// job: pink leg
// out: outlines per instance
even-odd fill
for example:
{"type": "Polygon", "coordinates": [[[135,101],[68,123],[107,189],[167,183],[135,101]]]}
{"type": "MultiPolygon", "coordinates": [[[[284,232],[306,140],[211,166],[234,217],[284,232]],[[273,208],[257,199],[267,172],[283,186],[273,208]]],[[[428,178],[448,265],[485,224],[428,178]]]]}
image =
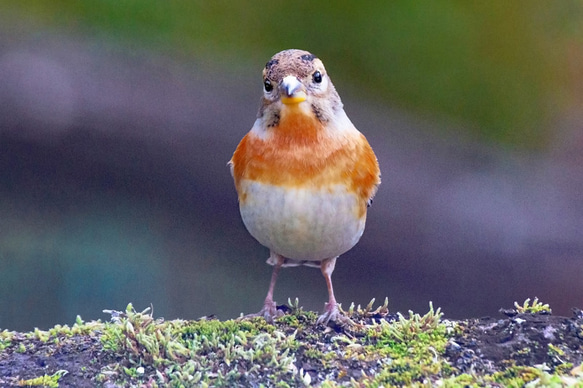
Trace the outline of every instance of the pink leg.
{"type": "Polygon", "coordinates": [[[326,281],[329,297],[329,299],[325,306],[324,312],[318,319],[317,323],[321,323],[326,324],[330,321],[334,321],[344,323],[349,319],[343,316],[342,316],[338,308],[338,305],[334,293],[331,276],[335,268],[336,258],[332,258],[323,260],[321,264],[321,271],[326,281]]]}
{"type": "Polygon", "coordinates": [[[267,322],[273,322],[274,318],[283,315],[283,311],[277,310],[275,301],[273,299],[274,288],[276,283],[279,271],[283,265],[285,260],[283,256],[271,252],[272,257],[269,261],[275,261],[274,267],[269,287],[268,292],[265,299],[263,308],[257,313],[248,315],[245,317],[258,317],[256,316],[264,317],[267,322]],[[273,258],[276,260],[271,260],[273,258]]]}
{"type": "Polygon", "coordinates": [[[327,286],[329,296],[329,300],[325,307],[326,311],[330,311],[333,309],[337,308],[337,303],[335,298],[331,276],[335,268],[336,258],[331,259],[327,259],[321,262],[321,269],[322,273],[325,278],[327,286]]]}

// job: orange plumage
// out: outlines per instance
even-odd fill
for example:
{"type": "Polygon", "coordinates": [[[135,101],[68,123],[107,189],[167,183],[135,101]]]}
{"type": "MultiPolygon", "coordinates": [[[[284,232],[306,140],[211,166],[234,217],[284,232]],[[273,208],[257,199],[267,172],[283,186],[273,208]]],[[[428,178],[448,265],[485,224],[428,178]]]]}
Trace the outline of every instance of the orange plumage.
{"type": "Polygon", "coordinates": [[[380,173],[376,157],[366,139],[353,125],[344,112],[340,99],[327,75],[322,62],[310,53],[298,50],[286,50],[275,55],[268,63],[264,71],[264,95],[258,117],[252,129],[240,142],[230,162],[244,223],[251,234],[272,251],[268,263],[274,265],[274,272],[263,310],[259,314],[270,320],[279,313],[273,301],[273,288],[280,267],[301,264],[320,266],[328,284],[329,298],[325,312],[320,321],[341,320],[332,288],[331,275],[337,257],[356,244],[364,229],[367,207],[380,183],[380,173]]]}

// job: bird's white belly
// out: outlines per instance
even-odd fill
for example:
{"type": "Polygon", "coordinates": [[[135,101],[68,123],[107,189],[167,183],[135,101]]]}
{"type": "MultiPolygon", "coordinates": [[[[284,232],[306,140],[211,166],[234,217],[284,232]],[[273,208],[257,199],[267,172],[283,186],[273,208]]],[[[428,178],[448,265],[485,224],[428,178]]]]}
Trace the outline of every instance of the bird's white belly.
{"type": "Polygon", "coordinates": [[[366,216],[358,217],[359,199],[340,185],[330,188],[321,189],[280,187],[253,181],[244,181],[241,186],[245,198],[240,203],[240,210],[244,224],[252,236],[271,250],[289,259],[315,261],[336,257],[351,249],[359,240],[364,230],[366,216]]]}

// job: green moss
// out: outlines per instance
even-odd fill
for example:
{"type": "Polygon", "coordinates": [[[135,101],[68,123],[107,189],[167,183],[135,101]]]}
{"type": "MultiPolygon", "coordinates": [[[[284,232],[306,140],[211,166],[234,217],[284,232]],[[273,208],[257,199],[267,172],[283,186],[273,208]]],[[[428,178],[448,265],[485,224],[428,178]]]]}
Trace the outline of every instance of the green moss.
{"type": "Polygon", "coordinates": [[[4,330],[0,332],[0,352],[7,348],[11,346],[15,333],[11,331],[5,330],[4,330]]]}
{"type": "Polygon", "coordinates": [[[21,386],[33,387],[34,386],[39,386],[51,388],[59,388],[59,379],[66,375],[68,372],[64,370],[60,370],[51,375],[44,375],[40,377],[25,380],[21,380],[17,383],[21,386]]]}
{"type": "Polygon", "coordinates": [[[520,305],[516,302],[514,302],[515,310],[516,308],[517,313],[522,314],[530,313],[531,314],[550,314],[552,311],[548,304],[544,304],[539,302],[538,298],[535,297],[531,304],[530,298],[528,298],[524,301],[522,305],[520,305]]]}
{"type": "Polygon", "coordinates": [[[444,379],[440,381],[441,386],[445,388],[488,387],[526,387],[530,388],[547,387],[561,387],[568,386],[579,387],[583,386],[583,375],[578,375],[572,371],[568,374],[551,374],[542,370],[542,367],[538,368],[527,366],[512,366],[503,371],[490,375],[466,374],[462,374],[444,379]]]}
{"type": "Polygon", "coordinates": [[[503,371],[494,373],[489,380],[496,383],[502,384],[508,387],[523,387],[525,384],[540,378],[542,374],[541,370],[533,367],[517,366],[511,366],[503,371]]]}
{"type": "Polygon", "coordinates": [[[285,334],[261,319],[220,321],[216,320],[204,320],[193,322],[155,320],[146,310],[138,314],[130,304],[124,313],[116,313],[117,322],[107,325],[102,338],[104,346],[125,358],[130,366],[123,367],[125,375],[132,378],[138,377],[133,368],[143,367],[147,370],[154,370],[159,383],[174,386],[197,383],[211,383],[216,386],[228,386],[268,375],[275,381],[287,381],[295,374],[294,356],[292,351],[298,347],[294,334],[285,334]]]}
{"type": "Polygon", "coordinates": [[[398,313],[398,320],[391,323],[383,321],[378,325],[374,325],[366,331],[366,342],[371,343],[363,348],[368,358],[382,357],[386,360],[379,374],[367,379],[370,384],[409,384],[426,380],[431,375],[448,375],[452,373],[452,369],[447,362],[443,361],[443,356],[448,338],[452,332],[446,323],[442,323],[440,310],[435,311],[430,303],[430,311],[423,316],[409,312],[409,318],[398,313]]]}
{"type": "MultiPolygon", "coordinates": [[[[11,352],[31,354],[38,352],[49,355],[57,348],[69,346],[76,340],[86,341],[90,336],[102,349],[100,372],[91,380],[97,384],[116,384],[122,386],[182,387],[191,386],[267,386],[288,387],[318,385],[325,387],[429,386],[458,387],[474,387],[491,386],[520,387],[559,386],[566,384],[583,384],[583,366],[575,367],[563,359],[569,356],[561,345],[548,345],[548,353],[553,374],[546,372],[543,367],[517,366],[510,360],[502,372],[490,373],[462,373],[446,358],[446,349],[454,337],[463,332],[456,323],[442,319],[441,309],[434,310],[431,304],[425,316],[413,313],[389,315],[386,302],[374,310],[373,301],[363,308],[351,306],[348,312],[353,324],[343,328],[316,326],[317,313],[303,312],[297,301],[290,305],[292,311],[270,324],[259,318],[222,321],[214,320],[187,321],[155,319],[148,308],[138,313],[130,303],[124,312],[109,311],[113,319],[109,322],[83,322],[79,316],[73,327],[58,325],[47,331],[35,330],[30,333],[0,332],[0,357],[11,352]]],[[[14,382],[30,386],[38,385],[57,386],[62,372],[14,382]]],[[[525,347],[514,352],[520,355],[530,354],[525,347]]]]}

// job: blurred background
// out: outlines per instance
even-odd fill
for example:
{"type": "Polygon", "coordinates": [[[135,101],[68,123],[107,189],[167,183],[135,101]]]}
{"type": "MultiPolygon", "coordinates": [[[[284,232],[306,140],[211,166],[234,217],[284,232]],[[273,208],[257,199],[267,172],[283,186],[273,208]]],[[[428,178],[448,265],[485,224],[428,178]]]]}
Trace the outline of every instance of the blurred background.
{"type": "MultiPolygon", "coordinates": [[[[429,301],[442,308],[449,319],[497,314],[498,309],[537,296],[559,314],[569,314],[583,299],[583,4],[579,1],[412,2],[408,1],[358,3],[343,1],[326,4],[304,0],[257,3],[222,1],[3,1],[0,10],[0,328],[24,330],[74,322],[77,313],[86,319],[108,319],[102,309],[124,309],[129,301],[140,310],[153,304],[156,317],[193,319],[213,314],[224,320],[260,310],[272,271],[265,263],[269,252],[252,239],[241,222],[231,177],[226,164],[240,140],[253,124],[261,94],[261,70],[271,55],[285,48],[303,48],[322,58],[353,122],[367,136],[379,159],[384,180],[369,212],[367,228],[359,244],[339,259],[334,276],[336,296],[345,306],[388,298],[391,311],[427,311],[429,301]]],[[[306,309],[321,310],[327,298],[325,283],[319,271],[309,267],[283,270],[274,295],[279,304],[298,297],[306,309]]]]}

